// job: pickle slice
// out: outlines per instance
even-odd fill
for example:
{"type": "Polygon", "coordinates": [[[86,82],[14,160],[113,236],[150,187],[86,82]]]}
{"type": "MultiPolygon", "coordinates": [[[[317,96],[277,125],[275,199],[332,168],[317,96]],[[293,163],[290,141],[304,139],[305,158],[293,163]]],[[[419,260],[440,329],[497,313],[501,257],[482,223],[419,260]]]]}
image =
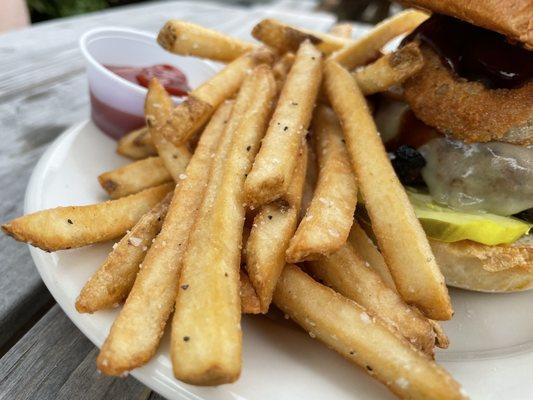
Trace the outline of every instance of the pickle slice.
{"type": "Polygon", "coordinates": [[[533,225],[513,217],[504,217],[495,214],[457,211],[434,202],[431,196],[408,190],[407,193],[414,208],[416,215],[420,221],[428,237],[445,242],[454,242],[466,239],[488,245],[511,244],[527,233],[533,225]]]}

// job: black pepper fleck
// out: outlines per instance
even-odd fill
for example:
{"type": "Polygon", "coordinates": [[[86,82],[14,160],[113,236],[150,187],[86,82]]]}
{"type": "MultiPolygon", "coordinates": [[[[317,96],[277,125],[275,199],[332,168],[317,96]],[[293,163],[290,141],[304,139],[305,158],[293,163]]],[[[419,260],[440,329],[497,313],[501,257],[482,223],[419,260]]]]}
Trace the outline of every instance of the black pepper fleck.
{"type": "Polygon", "coordinates": [[[345,139],[341,139],[342,143],[346,143],[345,139]]]}
{"type": "Polygon", "coordinates": [[[73,221],[71,219],[67,219],[67,221],[69,224],[73,224],[73,221]]]}
{"type": "Polygon", "coordinates": [[[251,150],[251,146],[247,146],[246,151],[250,151],[251,150]]]}
{"type": "Polygon", "coordinates": [[[188,284],[183,284],[185,285],[181,285],[181,287],[183,290],[187,290],[189,286],[188,284]]]}
{"type": "Polygon", "coordinates": [[[288,126],[285,126],[283,129],[283,131],[287,131],[288,130],[288,126]]]}
{"type": "Polygon", "coordinates": [[[350,355],[354,355],[354,351],[350,351],[349,353],[350,355]]]}
{"type": "Polygon", "coordinates": [[[190,339],[190,337],[188,336],[184,336],[183,339],[185,342],[189,341],[190,339]]]}
{"type": "Polygon", "coordinates": [[[368,365],[367,364],[366,369],[369,371],[373,371],[373,368],[368,365]]]}
{"type": "Polygon", "coordinates": [[[268,219],[271,220],[272,220],[273,216],[272,218],[272,215],[268,215],[268,219]]]}

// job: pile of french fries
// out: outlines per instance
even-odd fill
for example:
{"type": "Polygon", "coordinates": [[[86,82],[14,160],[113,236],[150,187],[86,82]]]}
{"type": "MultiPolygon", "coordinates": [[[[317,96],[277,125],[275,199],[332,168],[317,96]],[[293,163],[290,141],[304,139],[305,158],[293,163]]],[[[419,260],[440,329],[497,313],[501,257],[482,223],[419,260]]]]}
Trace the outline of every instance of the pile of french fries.
{"type": "Polygon", "coordinates": [[[447,347],[448,341],[436,320],[451,319],[452,309],[448,292],[425,235],[387,157],[364,96],[389,90],[420,70],[424,61],[415,43],[383,56],[382,47],[394,37],[412,30],[428,16],[420,12],[409,10],[385,21],[358,40],[351,39],[349,26],[337,26],[328,34],[302,30],[270,19],[260,22],[251,32],[262,44],[248,43],[196,25],[174,20],[165,23],[157,40],[167,51],[228,63],[223,69],[189,94],[188,98],[177,106],[156,79],[151,82],[145,104],[146,126],[125,136],[118,144],[117,152],[136,161],[97,177],[112,200],[98,204],[50,209],[21,217],[2,225],[8,235],[47,251],[63,250],[119,238],[105,261],[84,286],[75,304],[78,312],[89,313],[123,304],[96,361],[99,369],[108,375],[120,375],[146,363],[154,356],[171,315],[171,357],[175,378],[194,385],[216,385],[233,382],[240,376],[242,347],[241,314],[266,314],[273,303],[310,334],[386,385],[401,399],[464,399],[465,393],[453,378],[433,361],[434,346],[447,347]],[[371,221],[371,233],[364,230],[354,218],[359,191],[371,221]]]}

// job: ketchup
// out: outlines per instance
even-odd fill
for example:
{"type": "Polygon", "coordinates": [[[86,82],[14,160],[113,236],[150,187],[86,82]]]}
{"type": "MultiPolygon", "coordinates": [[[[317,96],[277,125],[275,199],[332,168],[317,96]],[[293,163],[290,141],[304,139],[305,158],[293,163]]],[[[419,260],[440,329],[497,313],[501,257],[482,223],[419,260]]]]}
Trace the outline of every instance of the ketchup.
{"type": "Polygon", "coordinates": [[[183,72],[173,66],[164,64],[147,67],[137,67],[119,66],[103,65],[108,69],[119,76],[131,82],[148,88],[149,83],[152,78],[157,78],[159,81],[165,88],[170,95],[181,97],[186,96],[190,88],[188,84],[187,79],[183,72]]]}
{"type": "MultiPolygon", "coordinates": [[[[170,95],[181,97],[186,96],[190,88],[188,84],[186,76],[178,69],[170,65],[156,65],[147,67],[111,66],[106,64],[105,67],[117,75],[133,83],[147,88],[152,78],[157,78],[170,95]]],[[[91,117],[94,123],[103,131],[110,136],[116,139],[120,138],[129,132],[145,125],[145,117],[125,112],[107,103],[100,100],[90,91],[91,111],[91,117]]]]}
{"type": "Polygon", "coordinates": [[[97,126],[104,132],[115,139],[119,139],[127,133],[131,131],[139,128],[145,125],[145,121],[144,117],[122,111],[101,101],[90,91],[91,113],[91,118],[95,124],[97,126]]]}
{"type": "Polygon", "coordinates": [[[402,41],[402,45],[414,40],[418,40],[427,45],[440,56],[444,65],[452,70],[456,75],[472,81],[479,81],[487,87],[492,89],[505,88],[517,88],[528,82],[533,76],[533,51],[529,51],[517,44],[510,44],[504,35],[485,29],[445,15],[434,14],[420,25],[402,41]]]}

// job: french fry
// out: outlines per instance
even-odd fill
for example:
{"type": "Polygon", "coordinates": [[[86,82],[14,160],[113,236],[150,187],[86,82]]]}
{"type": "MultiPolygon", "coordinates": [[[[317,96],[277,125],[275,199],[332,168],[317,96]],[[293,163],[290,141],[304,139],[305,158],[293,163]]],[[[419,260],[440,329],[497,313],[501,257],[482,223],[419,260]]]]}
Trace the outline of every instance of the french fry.
{"type": "Polygon", "coordinates": [[[350,73],[333,60],[325,63],[325,81],[328,97],[341,122],[348,149],[378,243],[393,277],[397,288],[402,297],[408,304],[415,305],[429,318],[440,320],[451,319],[452,309],[448,292],[442,275],[436,263],[426,236],[415,214],[407,196],[393,169],[362,94],[350,73]]]}
{"type": "Polygon", "coordinates": [[[125,234],[127,230],[131,229],[143,215],[163,199],[166,194],[172,190],[173,184],[169,183],[147,189],[135,194],[118,199],[90,205],[78,206],[59,207],[40,211],[20,217],[2,225],[2,231],[19,241],[25,242],[46,251],[64,250],[84,246],[117,238],[125,234]]]}
{"type": "Polygon", "coordinates": [[[83,287],[76,301],[76,309],[82,313],[92,313],[96,311],[117,306],[125,300],[133,285],[139,269],[139,265],[143,260],[153,240],[159,232],[167,212],[170,201],[173,193],[168,193],[164,199],[141,218],[135,225],[113,248],[104,262],[83,287]]]}
{"type": "Polygon", "coordinates": [[[384,283],[392,290],[397,291],[393,278],[388,267],[385,262],[384,258],[376,247],[374,243],[356,221],[354,221],[348,240],[354,249],[370,266],[376,273],[378,273],[384,283]]]}
{"type": "MultiPolygon", "coordinates": [[[[141,263],[146,253],[145,247],[149,247],[161,226],[172,195],[168,194],[164,200],[141,219],[132,230],[130,234],[126,235],[117,245],[109,255],[106,260],[85,285],[76,301],[76,310],[81,313],[91,313],[101,310],[115,307],[125,300],[130,292],[133,285],[141,263]],[[142,242],[136,241],[133,245],[128,238],[139,238],[142,242]]],[[[241,269],[240,274],[241,313],[246,314],[260,314],[260,303],[246,272],[241,269]]]]}
{"type": "Polygon", "coordinates": [[[241,312],[239,290],[240,261],[245,210],[243,190],[245,176],[250,168],[267,126],[270,110],[276,91],[275,81],[269,66],[257,66],[244,81],[239,93],[229,122],[223,138],[218,147],[205,196],[184,258],[171,333],[171,357],[175,376],[183,382],[200,385],[216,385],[235,381],[239,377],[241,369],[242,335],[240,327],[241,312]]]}
{"type": "Polygon", "coordinates": [[[353,217],[357,201],[357,187],[349,156],[345,146],[342,131],[337,118],[331,109],[325,106],[320,106],[316,109],[313,121],[313,130],[316,143],[316,152],[318,159],[319,173],[318,180],[312,200],[287,250],[287,262],[300,262],[306,260],[318,259],[322,255],[331,254],[340,249],[346,241],[353,221],[353,217]]]}
{"type": "Polygon", "coordinates": [[[371,314],[380,318],[393,327],[414,346],[429,356],[434,357],[435,334],[431,325],[426,318],[421,315],[419,311],[406,305],[399,295],[382,281],[380,277],[361,256],[357,254],[350,244],[345,244],[342,248],[329,256],[322,257],[309,263],[310,269],[315,276],[344,296],[354,301],[363,307],[371,314]]]}
{"type": "Polygon", "coordinates": [[[286,194],[297,162],[298,152],[310,122],[315,101],[320,86],[322,71],[321,53],[307,40],[301,46],[297,53],[293,66],[290,71],[282,90],[260,150],[245,183],[246,202],[250,205],[257,207],[275,200],[286,194]]]}
{"type": "Polygon", "coordinates": [[[193,23],[177,20],[168,20],[159,32],[157,40],[160,45],[166,50],[179,55],[199,57],[221,62],[230,62],[252,49],[254,45],[226,35],[214,30],[209,29],[193,23]]]}
{"type": "Polygon", "coordinates": [[[201,136],[199,143],[186,171],[187,179],[181,180],[176,188],[161,230],[144,258],[142,266],[124,306],[115,321],[97,359],[97,366],[103,372],[109,375],[118,375],[148,362],[157,349],[167,320],[173,308],[176,296],[182,259],[197,212],[202,200],[212,163],[211,155],[216,149],[225,128],[225,122],[231,113],[232,103],[225,103],[215,113],[201,136]]]}
{"type": "Polygon", "coordinates": [[[264,19],[255,26],[252,31],[252,35],[258,40],[271,47],[276,49],[281,54],[288,52],[295,52],[304,41],[309,40],[319,50],[325,54],[329,54],[347,45],[352,43],[352,40],[318,32],[314,32],[303,29],[292,27],[274,19],[264,19]]]}
{"type": "Polygon", "coordinates": [[[183,144],[208,120],[212,113],[221,103],[235,94],[241,85],[242,81],[251,69],[260,64],[272,64],[274,59],[273,53],[265,48],[258,48],[236,59],[215,75],[190,93],[188,98],[174,109],[167,123],[169,127],[163,131],[166,139],[177,145],[183,144]]]}
{"type": "Polygon", "coordinates": [[[417,43],[410,43],[405,46],[391,53],[384,55],[374,62],[359,69],[352,73],[353,76],[363,94],[368,95],[385,91],[394,86],[402,83],[407,79],[415,74],[423,67],[424,61],[417,43]]]}
{"type": "Polygon", "coordinates": [[[150,83],[145,102],[145,116],[150,136],[165,167],[174,180],[178,182],[181,178],[191,157],[190,152],[185,144],[176,145],[167,140],[165,132],[170,128],[167,123],[172,112],[173,106],[173,102],[170,96],[155,77],[150,83]]]}
{"type": "MultiPolygon", "coordinates": [[[[318,165],[317,158],[316,154],[314,150],[314,146],[309,146],[308,151],[307,171],[302,198],[300,212],[300,219],[304,217],[305,212],[309,207],[311,203],[318,178],[318,165]]],[[[314,140],[311,136],[311,142],[314,140]]]]}
{"type": "Polygon", "coordinates": [[[359,366],[369,374],[383,383],[401,399],[422,400],[458,400],[467,398],[457,382],[443,369],[392,330],[378,318],[371,318],[364,309],[354,302],[315,281],[295,266],[287,265],[284,269],[275,291],[274,303],[309,333],[350,361],[359,366]]]}
{"type": "Polygon", "coordinates": [[[146,126],[130,132],[118,140],[117,149],[117,153],[131,159],[137,160],[157,155],[157,151],[152,141],[147,127],[146,126]]]}
{"type": "MultiPolygon", "coordinates": [[[[111,198],[115,199],[144,190],[144,189],[172,181],[172,177],[169,173],[160,157],[149,157],[131,163],[111,171],[106,172],[98,176],[98,180],[103,189],[108,193],[111,198]]],[[[186,161],[188,163],[188,156],[186,161]]]]}
{"type": "Polygon", "coordinates": [[[288,193],[288,205],[281,201],[264,205],[259,210],[254,219],[251,231],[246,244],[246,262],[245,267],[254,288],[259,298],[262,313],[266,313],[269,309],[276,283],[285,264],[285,258],[286,250],[297,226],[299,212],[305,183],[308,153],[307,145],[302,147],[296,169],[288,193]]]}
{"type": "MultiPolygon", "coordinates": [[[[354,221],[348,240],[350,244],[358,254],[362,257],[365,262],[365,265],[371,268],[379,275],[381,279],[389,288],[397,293],[398,292],[389,269],[382,255],[376,247],[372,240],[356,221],[354,221]]],[[[449,340],[442,328],[437,321],[430,319],[426,319],[430,323],[435,334],[435,343],[438,348],[447,348],[449,345],[449,340]]]]}
{"type": "Polygon", "coordinates": [[[294,62],[295,57],[293,53],[286,53],[274,64],[272,69],[276,80],[277,88],[278,93],[281,92],[287,76],[294,62]]]}
{"type": "Polygon", "coordinates": [[[331,35],[343,38],[350,39],[352,35],[353,27],[350,23],[338,23],[334,25],[333,25],[329,31],[331,35]]]}
{"type": "Polygon", "coordinates": [[[240,287],[241,309],[242,314],[258,314],[261,312],[259,299],[256,293],[246,272],[241,269],[240,272],[240,287]]]}
{"type": "Polygon", "coordinates": [[[382,47],[391,40],[399,35],[412,30],[426,19],[428,15],[420,11],[412,10],[407,10],[383,21],[377,25],[368,33],[353,43],[333,53],[329,58],[330,59],[339,63],[349,70],[365,64],[369,61],[377,57],[382,47]]]}

